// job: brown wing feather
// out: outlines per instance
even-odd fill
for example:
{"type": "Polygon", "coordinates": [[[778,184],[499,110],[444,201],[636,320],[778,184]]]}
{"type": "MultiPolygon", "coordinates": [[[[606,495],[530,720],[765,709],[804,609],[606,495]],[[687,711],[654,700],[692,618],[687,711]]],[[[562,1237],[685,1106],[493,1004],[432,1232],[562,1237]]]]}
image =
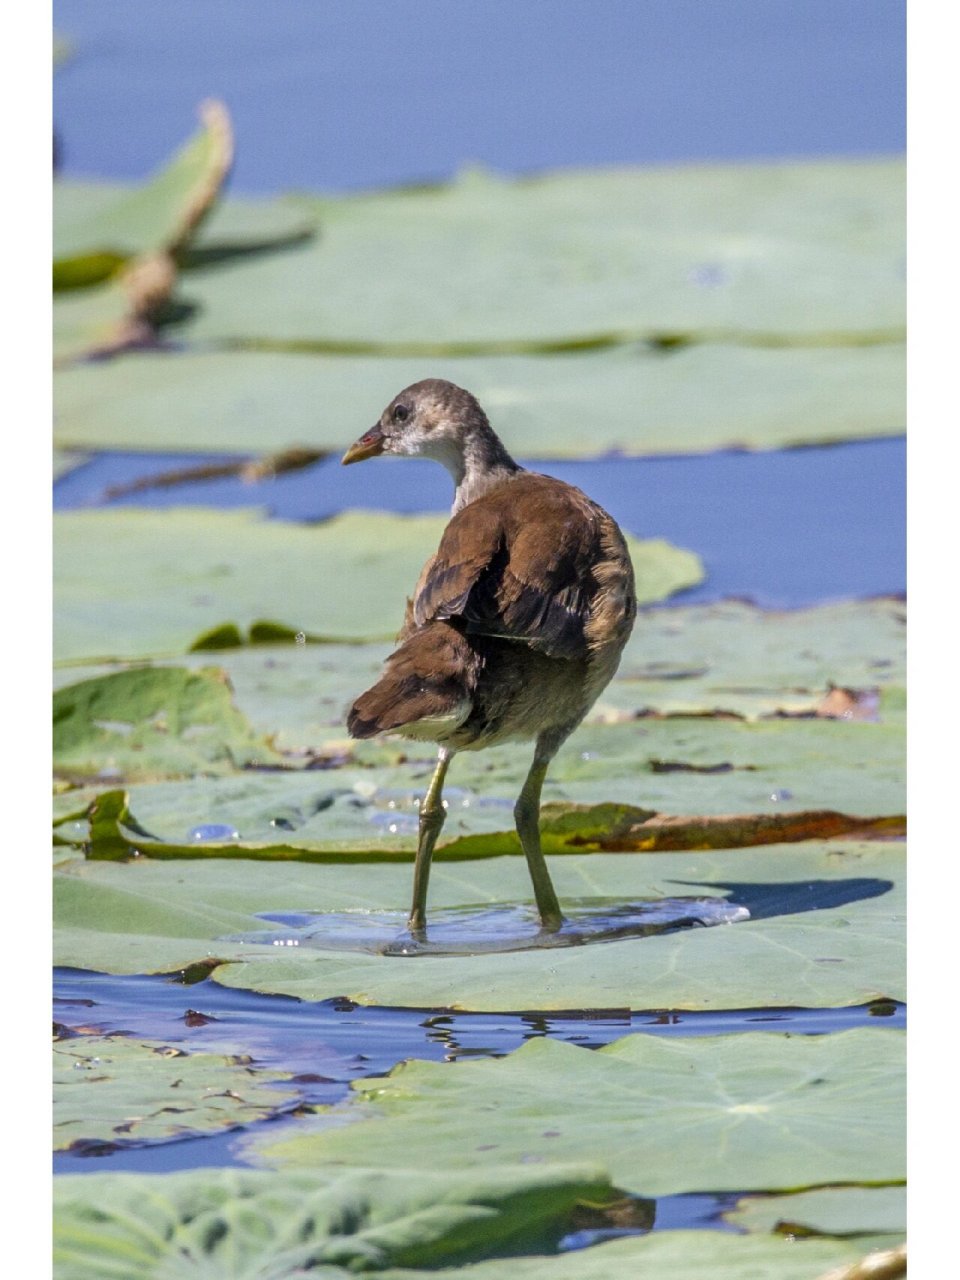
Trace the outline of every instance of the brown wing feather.
{"type": "MultiPolygon", "coordinates": [[[[377,683],[358,697],[347,713],[347,729],[354,738],[367,738],[377,733],[403,729],[425,720],[436,721],[451,717],[459,723],[469,712],[482,660],[469,641],[448,623],[436,622],[414,633],[387,659],[377,683]]],[[[450,723],[451,732],[457,725],[450,723]]]]}
{"type": "Polygon", "coordinates": [[[601,511],[577,490],[556,480],[527,473],[466,506],[448,524],[436,554],[426,565],[414,596],[413,621],[419,627],[434,619],[462,619],[468,633],[521,640],[552,656],[571,658],[583,656],[587,644],[584,632],[596,583],[591,571],[599,551],[601,511]]]}

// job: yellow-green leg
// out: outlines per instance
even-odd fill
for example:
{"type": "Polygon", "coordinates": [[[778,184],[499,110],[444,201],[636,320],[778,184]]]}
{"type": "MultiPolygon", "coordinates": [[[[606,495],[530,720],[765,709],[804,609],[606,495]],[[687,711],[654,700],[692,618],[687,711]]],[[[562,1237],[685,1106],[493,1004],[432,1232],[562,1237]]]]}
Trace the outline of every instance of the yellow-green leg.
{"type": "Polygon", "coordinates": [[[532,765],[514,809],[516,828],[526,857],[542,927],[546,930],[555,931],[562,927],[563,917],[541,848],[539,815],[542,786],[549,765],[563,737],[543,735],[538,741],[532,765]]]}
{"type": "Polygon", "coordinates": [[[419,836],[414,873],[413,900],[408,926],[413,933],[423,934],[426,926],[426,903],[430,870],[433,850],[446,816],[442,801],[442,788],[449,763],[454,753],[447,748],[440,747],[437,765],[420,807],[419,818],[419,836]]]}

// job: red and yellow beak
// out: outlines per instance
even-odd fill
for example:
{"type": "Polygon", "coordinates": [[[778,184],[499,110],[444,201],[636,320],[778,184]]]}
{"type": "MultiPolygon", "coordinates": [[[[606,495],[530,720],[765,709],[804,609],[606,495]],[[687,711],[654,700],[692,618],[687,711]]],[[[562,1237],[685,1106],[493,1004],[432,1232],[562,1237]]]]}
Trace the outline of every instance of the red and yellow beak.
{"type": "Polygon", "coordinates": [[[341,460],[343,465],[347,465],[367,459],[382,454],[384,450],[385,439],[381,426],[377,424],[363,435],[346,451],[341,460]]]}

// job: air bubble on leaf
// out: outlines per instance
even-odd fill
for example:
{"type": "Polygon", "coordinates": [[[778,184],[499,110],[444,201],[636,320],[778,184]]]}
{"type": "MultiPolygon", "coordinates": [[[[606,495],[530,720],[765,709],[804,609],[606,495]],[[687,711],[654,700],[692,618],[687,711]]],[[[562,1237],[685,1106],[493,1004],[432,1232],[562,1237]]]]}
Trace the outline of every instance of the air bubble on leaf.
{"type": "Polygon", "coordinates": [[[306,641],[306,634],[302,631],[298,631],[295,636],[295,640],[298,645],[305,645],[306,641]]]}

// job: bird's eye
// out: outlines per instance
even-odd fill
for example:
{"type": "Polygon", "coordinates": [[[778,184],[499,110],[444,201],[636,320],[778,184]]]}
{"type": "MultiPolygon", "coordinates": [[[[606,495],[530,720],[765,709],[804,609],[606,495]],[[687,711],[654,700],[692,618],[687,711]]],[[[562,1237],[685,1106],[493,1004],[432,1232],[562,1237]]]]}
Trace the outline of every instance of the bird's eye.
{"type": "Polygon", "coordinates": [[[397,422],[402,422],[406,421],[409,415],[409,409],[404,404],[397,404],[393,411],[393,419],[397,422]]]}

